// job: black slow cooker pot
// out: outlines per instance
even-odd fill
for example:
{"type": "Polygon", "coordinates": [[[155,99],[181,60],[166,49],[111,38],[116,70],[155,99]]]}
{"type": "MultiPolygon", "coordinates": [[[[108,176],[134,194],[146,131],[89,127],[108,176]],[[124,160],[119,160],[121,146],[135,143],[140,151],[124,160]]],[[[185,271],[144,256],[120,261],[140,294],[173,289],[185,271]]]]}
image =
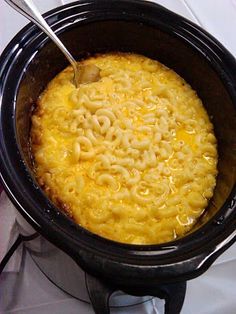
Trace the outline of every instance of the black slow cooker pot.
{"type": "MultiPolygon", "coordinates": [[[[146,1],[106,0],[83,0],[54,9],[45,15],[49,23],[75,57],[79,59],[93,53],[113,51],[135,52],[158,60],[176,71],[195,89],[202,100],[212,120],[218,142],[219,162],[218,167],[219,173],[213,198],[205,214],[193,232],[181,239],[160,245],[127,245],[108,240],[91,233],[72,221],[52,204],[39,187],[33,175],[29,141],[30,115],[36,100],[47,84],[57,73],[67,66],[67,61],[54,44],[35,26],[30,24],[17,34],[4,51],[0,60],[0,140],[1,150],[0,157],[1,179],[7,193],[17,208],[30,224],[48,240],[68,254],[89,274],[87,278],[88,289],[96,313],[104,314],[109,313],[108,300],[109,296],[114,289],[119,289],[134,295],[157,295],[161,297],[168,297],[170,291],[181,294],[185,288],[184,282],[203,273],[225,249],[229,247],[236,239],[236,191],[235,187],[236,165],[236,62],[230,53],[214,38],[196,25],[158,5],[146,1]]],[[[178,306],[173,297],[167,301],[166,311],[172,314],[180,311],[183,299],[178,306]]]]}

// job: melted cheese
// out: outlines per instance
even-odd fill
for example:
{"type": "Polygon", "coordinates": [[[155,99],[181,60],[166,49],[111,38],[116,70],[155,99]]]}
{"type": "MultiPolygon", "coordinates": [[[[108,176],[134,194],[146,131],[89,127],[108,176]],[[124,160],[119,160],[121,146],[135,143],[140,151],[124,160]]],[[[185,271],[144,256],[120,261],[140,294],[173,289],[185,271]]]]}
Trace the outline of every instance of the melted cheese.
{"type": "Polygon", "coordinates": [[[70,215],[78,224],[99,235],[120,242],[140,244],[150,244],[166,242],[185,235],[194,225],[203,212],[213,193],[215,183],[217,159],[216,142],[212,126],[200,99],[187,83],[173,71],[156,61],[134,54],[109,54],[92,57],[83,63],[93,63],[101,69],[101,81],[80,86],[77,90],[72,83],[73,73],[70,66],[53,79],[39,99],[38,107],[32,118],[32,148],[35,160],[37,177],[42,187],[53,201],[70,215]]]}

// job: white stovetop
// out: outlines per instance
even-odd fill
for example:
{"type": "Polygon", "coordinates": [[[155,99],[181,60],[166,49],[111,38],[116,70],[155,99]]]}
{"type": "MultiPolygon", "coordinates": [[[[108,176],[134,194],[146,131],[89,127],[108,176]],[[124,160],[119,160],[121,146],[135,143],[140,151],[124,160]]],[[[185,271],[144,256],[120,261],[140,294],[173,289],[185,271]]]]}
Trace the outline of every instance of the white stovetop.
{"type": "MultiPolygon", "coordinates": [[[[23,258],[19,271],[15,272],[11,271],[4,272],[0,279],[0,314],[7,313],[11,314],[15,313],[20,314],[47,314],[51,313],[60,314],[93,314],[91,306],[74,299],[63,292],[56,287],[40,272],[32,261],[29,255],[26,253],[23,258]]],[[[236,243],[231,248],[227,250],[205,274],[189,282],[184,305],[181,314],[236,314],[236,243]]],[[[159,0],[155,1],[184,16],[205,28],[218,39],[236,56],[236,0],[159,0]]],[[[3,0],[0,0],[0,53],[20,28],[22,28],[28,21],[5,4],[3,0]]],[[[156,308],[157,302],[154,302],[147,305],[121,309],[111,311],[112,314],[157,314],[162,312],[156,308]]],[[[0,254],[5,240],[9,237],[9,229],[6,228],[8,221],[9,212],[4,211],[1,207],[1,199],[0,201],[0,224],[5,219],[6,223],[5,228],[0,226],[0,254]]],[[[72,1],[68,0],[34,0],[42,12],[44,12],[52,8],[72,1]]],[[[7,270],[17,270],[17,267],[9,268],[7,270]]]]}

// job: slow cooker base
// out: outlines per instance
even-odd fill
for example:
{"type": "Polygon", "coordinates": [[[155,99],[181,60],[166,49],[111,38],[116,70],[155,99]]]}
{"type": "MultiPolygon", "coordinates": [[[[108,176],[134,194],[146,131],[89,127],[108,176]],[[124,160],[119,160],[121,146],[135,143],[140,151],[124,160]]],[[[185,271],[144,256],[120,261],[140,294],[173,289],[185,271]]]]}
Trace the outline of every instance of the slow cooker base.
{"type": "MultiPolygon", "coordinates": [[[[186,293],[186,282],[178,282],[180,283],[156,285],[158,286],[146,290],[135,288],[127,289],[123,291],[130,295],[141,296],[146,294],[154,296],[165,300],[165,314],[180,314],[184,301],[186,293]]],[[[109,284],[108,284],[90,275],[86,274],[86,284],[92,305],[96,314],[109,314],[110,312],[109,300],[111,296],[116,289],[109,284]]]]}
{"type": "Polygon", "coordinates": [[[157,285],[149,289],[145,289],[135,288],[129,289],[121,287],[121,291],[109,284],[102,282],[98,279],[84,272],[69,256],[47,241],[43,237],[39,236],[26,244],[26,247],[32,259],[43,274],[55,285],[66,293],[79,300],[86,303],[92,303],[94,310],[96,314],[103,314],[110,313],[110,307],[119,307],[134,306],[151,300],[153,296],[165,300],[165,314],[179,314],[182,308],[186,292],[186,282],[174,283],[175,284],[157,285]]]}
{"type": "MultiPolygon", "coordinates": [[[[74,262],[72,258],[46,240],[42,236],[32,241],[25,244],[28,252],[36,265],[43,274],[55,285],[66,293],[82,302],[91,303],[86,287],[85,272],[74,262]]],[[[120,291],[116,291],[113,295],[110,301],[110,307],[118,307],[133,306],[150,301],[153,297],[140,295],[139,297],[129,295],[129,296],[120,291]]]]}

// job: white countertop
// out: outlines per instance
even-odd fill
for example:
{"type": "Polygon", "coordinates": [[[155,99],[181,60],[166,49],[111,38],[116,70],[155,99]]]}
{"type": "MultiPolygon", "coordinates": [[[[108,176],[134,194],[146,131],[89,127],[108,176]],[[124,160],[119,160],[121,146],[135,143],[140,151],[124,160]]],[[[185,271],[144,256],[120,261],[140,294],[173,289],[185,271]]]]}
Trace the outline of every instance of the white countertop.
{"type": "MultiPolygon", "coordinates": [[[[69,296],[51,283],[39,270],[31,259],[27,252],[23,257],[19,272],[4,272],[0,279],[0,313],[35,314],[47,314],[51,313],[62,314],[68,313],[69,314],[93,314],[91,306],[83,303],[69,296]]],[[[181,314],[236,314],[236,243],[231,248],[226,251],[206,273],[188,283],[187,293],[181,314]]],[[[207,30],[218,39],[236,56],[236,0],[158,0],[157,2],[195,22],[207,30]]],[[[3,0],[0,0],[0,53],[11,39],[28,21],[5,4],[3,0]]],[[[162,313],[157,307],[157,302],[155,301],[147,305],[121,309],[111,311],[112,314],[127,314],[162,313]]],[[[42,12],[45,12],[52,8],[73,1],[65,0],[34,0],[42,12]]],[[[0,241],[8,237],[6,229],[0,227],[0,241]]],[[[0,202],[0,222],[6,213],[3,213],[0,202]]]]}

